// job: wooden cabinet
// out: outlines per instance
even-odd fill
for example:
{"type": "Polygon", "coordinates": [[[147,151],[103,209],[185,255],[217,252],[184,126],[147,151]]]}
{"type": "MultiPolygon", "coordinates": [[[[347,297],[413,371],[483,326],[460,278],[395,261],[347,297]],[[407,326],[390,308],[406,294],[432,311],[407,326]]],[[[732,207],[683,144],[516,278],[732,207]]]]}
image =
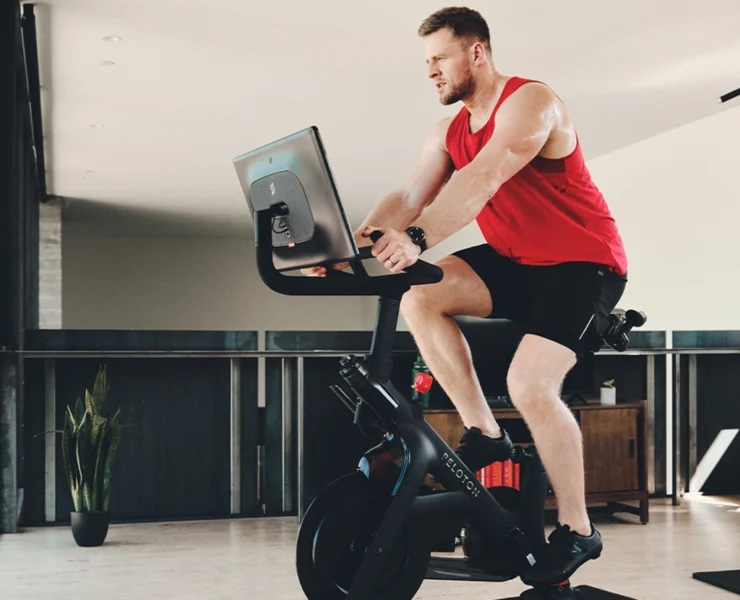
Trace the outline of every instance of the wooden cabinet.
{"type": "MultiPolygon", "coordinates": [[[[589,506],[604,505],[610,512],[628,512],[639,515],[643,524],[649,520],[647,483],[646,448],[647,437],[646,418],[646,402],[640,401],[615,405],[603,406],[599,404],[577,405],[570,407],[581,428],[583,443],[586,501],[589,506]],[[624,503],[637,500],[639,508],[624,503]]],[[[456,447],[465,430],[462,421],[456,410],[429,410],[425,412],[426,420],[452,448],[456,447]]],[[[514,409],[492,409],[492,413],[497,420],[509,433],[515,444],[525,446],[534,444],[531,434],[518,411],[514,409]]],[[[547,503],[547,507],[557,507],[556,498],[551,494],[547,503]]]]}
{"type": "Polygon", "coordinates": [[[637,409],[611,409],[582,411],[580,415],[580,424],[583,436],[585,479],[585,488],[590,493],[596,493],[639,490],[639,467],[637,457],[637,432],[638,420],[637,409]]]}

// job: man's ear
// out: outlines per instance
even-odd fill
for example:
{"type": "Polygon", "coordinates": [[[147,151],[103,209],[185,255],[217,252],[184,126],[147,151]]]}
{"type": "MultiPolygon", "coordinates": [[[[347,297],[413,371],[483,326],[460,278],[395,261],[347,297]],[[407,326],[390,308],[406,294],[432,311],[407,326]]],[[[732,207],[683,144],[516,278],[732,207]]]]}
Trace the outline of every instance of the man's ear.
{"type": "Polygon", "coordinates": [[[483,61],[486,56],[486,50],[484,46],[481,42],[475,42],[470,49],[472,57],[474,64],[479,64],[483,61]]]}

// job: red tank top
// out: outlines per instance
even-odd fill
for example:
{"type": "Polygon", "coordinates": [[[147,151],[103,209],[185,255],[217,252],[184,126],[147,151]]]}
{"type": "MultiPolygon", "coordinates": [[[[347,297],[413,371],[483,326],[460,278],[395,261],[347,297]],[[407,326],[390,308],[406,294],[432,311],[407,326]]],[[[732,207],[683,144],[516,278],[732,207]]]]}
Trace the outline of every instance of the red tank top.
{"type": "MultiPolygon", "coordinates": [[[[593,262],[605,265],[621,275],[627,274],[627,261],[621,237],[603,196],[592,180],[578,143],[576,149],[567,157],[560,159],[535,158],[504,184],[485,206],[476,219],[486,241],[500,254],[522,264],[533,265],[547,265],[577,261],[593,262]]],[[[447,148],[456,169],[460,170],[471,162],[492,136],[495,126],[495,116],[502,103],[522,85],[533,80],[514,77],[507,82],[501,96],[488,122],[477,132],[471,133],[469,127],[469,112],[464,106],[450,124],[446,138],[447,148]]]]}

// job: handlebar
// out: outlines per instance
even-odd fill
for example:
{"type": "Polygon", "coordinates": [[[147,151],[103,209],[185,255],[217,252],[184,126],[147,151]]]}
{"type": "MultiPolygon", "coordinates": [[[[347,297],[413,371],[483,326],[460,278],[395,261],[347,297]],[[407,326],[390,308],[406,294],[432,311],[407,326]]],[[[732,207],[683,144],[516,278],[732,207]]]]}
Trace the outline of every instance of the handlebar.
{"type": "MultiPolygon", "coordinates": [[[[285,275],[275,268],[273,258],[272,235],[272,208],[254,211],[255,234],[258,270],[262,279],[271,290],[287,295],[305,295],[370,296],[401,297],[411,286],[440,282],[443,276],[443,269],[423,261],[418,261],[402,273],[388,275],[370,276],[366,273],[352,274],[328,269],[327,277],[313,277],[285,275]]],[[[371,247],[361,247],[358,260],[372,258],[371,247]]],[[[370,235],[374,243],[383,235],[379,231],[370,235]]]]}

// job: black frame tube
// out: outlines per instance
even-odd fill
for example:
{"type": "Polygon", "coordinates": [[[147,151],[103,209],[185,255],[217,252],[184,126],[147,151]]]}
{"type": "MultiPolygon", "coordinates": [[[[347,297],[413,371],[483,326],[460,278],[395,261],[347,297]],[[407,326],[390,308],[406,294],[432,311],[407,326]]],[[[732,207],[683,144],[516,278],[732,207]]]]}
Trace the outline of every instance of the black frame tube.
{"type": "Polygon", "coordinates": [[[378,379],[385,380],[391,377],[393,364],[392,357],[400,307],[400,300],[395,298],[381,297],[378,302],[378,308],[369,357],[371,362],[370,369],[378,379]]]}
{"type": "Polygon", "coordinates": [[[725,103],[736,98],[740,95],[740,88],[738,88],[721,96],[720,99],[721,103],[725,103]]]}
{"type": "Polygon", "coordinates": [[[24,49],[31,119],[31,126],[35,151],[39,191],[41,203],[48,200],[46,184],[46,170],[40,91],[39,61],[38,54],[35,12],[33,4],[24,4],[23,9],[23,16],[21,20],[22,36],[24,49]]]}

